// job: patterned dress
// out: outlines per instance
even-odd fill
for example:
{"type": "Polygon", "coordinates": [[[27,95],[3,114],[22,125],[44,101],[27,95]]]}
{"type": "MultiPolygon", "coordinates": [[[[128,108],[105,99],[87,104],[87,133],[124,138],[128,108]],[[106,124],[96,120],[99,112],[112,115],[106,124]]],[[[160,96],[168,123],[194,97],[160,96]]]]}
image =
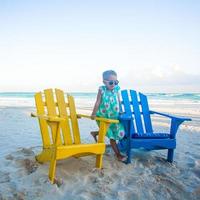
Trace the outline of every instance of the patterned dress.
{"type": "MultiPolygon", "coordinates": [[[[120,89],[120,87],[119,86],[115,86],[113,90],[109,90],[105,87],[107,86],[102,86],[98,89],[100,89],[102,95],[101,96],[101,102],[97,111],[96,116],[101,117],[113,119],[118,119],[119,113],[119,108],[118,93],[120,89]]],[[[110,124],[110,125],[106,134],[109,139],[119,140],[123,138],[125,133],[123,125],[120,123],[116,124],[110,124]]],[[[99,126],[99,122],[97,120],[97,122],[99,126]]]]}

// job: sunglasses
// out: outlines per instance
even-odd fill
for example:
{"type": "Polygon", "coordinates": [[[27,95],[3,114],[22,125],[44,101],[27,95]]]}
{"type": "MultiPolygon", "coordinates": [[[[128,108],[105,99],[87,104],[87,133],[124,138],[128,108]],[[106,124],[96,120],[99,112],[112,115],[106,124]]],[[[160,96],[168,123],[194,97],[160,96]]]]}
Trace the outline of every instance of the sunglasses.
{"type": "Polygon", "coordinates": [[[119,81],[117,80],[114,81],[110,80],[112,81],[104,80],[107,81],[110,86],[113,85],[118,85],[119,81]]]}

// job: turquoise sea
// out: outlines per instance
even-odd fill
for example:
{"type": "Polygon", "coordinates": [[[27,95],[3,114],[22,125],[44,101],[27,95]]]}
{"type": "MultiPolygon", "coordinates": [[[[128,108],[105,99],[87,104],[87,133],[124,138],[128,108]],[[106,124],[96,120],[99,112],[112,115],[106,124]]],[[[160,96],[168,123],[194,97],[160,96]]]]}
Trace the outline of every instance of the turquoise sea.
{"type": "MultiPolygon", "coordinates": [[[[34,92],[0,92],[0,106],[33,106],[34,96],[34,92]]],[[[175,101],[175,102],[179,101],[183,103],[185,100],[185,102],[196,103],[200,103],[200,93],[144,93],[148,96],[149,100],[156,101],[164,101],[165,103],[175,101]]],[[[87,104],[92,101],[95,101],[96,95],[96,93],[80,92],[71,92],[73,93],[69,93],[74,96],[78,101],[83,100],[83,102],[87,102],[84,100],[88,100],[87,104]]]]}
{"type": "MultiPolygon", "coordinates": [[[[144,93],[151,98],[165,99],[174,99],[179,100],[183,99],[188,100],[195,100],[200,101],[200,93],[144,93]]],[[[33,98],[34,96],[34,92],[0,92],[0,98],[8,97],[13,98],[33,98]]],[[[73,92],[69,94],[71,94],[75,96],[75,97],[84,98],[94,98],[96,97],[96,93],[82,92],[73,92]]]]}

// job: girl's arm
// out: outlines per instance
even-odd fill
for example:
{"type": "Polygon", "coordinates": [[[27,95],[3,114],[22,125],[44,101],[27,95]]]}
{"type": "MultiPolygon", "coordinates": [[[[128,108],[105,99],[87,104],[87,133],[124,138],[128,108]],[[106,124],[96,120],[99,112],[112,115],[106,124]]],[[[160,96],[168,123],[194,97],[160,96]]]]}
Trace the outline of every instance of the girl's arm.
{"type": "Polygon", "coordinates": [[[101,91],[99,88],[98,92],[95,105],[94,106],[93,111],[91,115],[91,117],[93,120],[96,116],[96,113],[99,107],[101,100],[101,95],[102,97],[101,91]]]}

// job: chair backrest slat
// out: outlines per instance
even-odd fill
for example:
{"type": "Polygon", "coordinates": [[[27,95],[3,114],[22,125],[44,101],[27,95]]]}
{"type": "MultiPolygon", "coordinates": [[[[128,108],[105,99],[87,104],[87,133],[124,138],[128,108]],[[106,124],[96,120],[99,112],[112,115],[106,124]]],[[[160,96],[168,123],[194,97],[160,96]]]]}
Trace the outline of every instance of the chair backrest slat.
{"type": "Polygon", "coordinates": [[[75,107],[74,98],[72,96],[68,95],[67,97],[68,97],[69,106],[70,114],[71,121],[73,134],[74,138],[74,142],[75,144],[79,144],[81,143],[80,138],[80,133],[78,123],[76,111],[75,107]]]}
{"type": "MultiPolygon", "coordinates": [[[[49,135],[48,126],[46,120],[39,118],[39,122],[41,133],[43,145],[44,148],[48,148],[51,144],[50,138],[49,135]]],[[[34,97],[35,97],[35,100],[37,112],[38,115],[43,115],[45,114],[45,110],[44,103],[42,99],[42,93],[40,92],[38,93],[36,93],[34,97]]]]}
{"type": "Polygon", "coordinates": [[[127,90],[122,90],[121,93],[123,102],[122,100],[122,105],[123,103],[125,113],[132,116],[132,120],[130,124],[130,127],[126,127],[130,129],[126,131],[130,132],[128,131],[130,131],[131,134],[133,134],[137,131],[135,131],[134,119],[133,114],[131,108],[131,106],[127,90]]]}
{"type": "MultiPolygon", "coordinates": [[[[56,117],[57,116],[56,109],[56,105],[54,99],[53,90],[51,89],[48,89],[44,90],[44,91],[46,102],[48,115],[56,117]]],[[[56,129],[57,127],[56,126],[52,124],[51,126],[52,132],[52,138],[55,142],[55,135],[57,130],[56,129]]],[[[58,139],[57,137],[58,144],[62,144],[61,137],[60,133],[59,135],[58,133],[58,139]]]]}
{"type": "Polygon", "coordinates": [[[135,119],[137,129],[137,133],[139,134],[143,134],[144,133],[143,126],[142,122],[140,109],[139,105],[139,101],[138,100],[136,91],[132,90],[130,90],[130,94],[132,101],[133,108],[135,119]]]}
{"type": "Polygon", "coordinates": [[[132,115],[131,107],[130,100],[129,99],[127,90],[122,90],[121,92],[124,108],[125,112],[129,115],[132,115]]]}
{"type": "Polygon", "coordinates": [[[72,140],[70,127],[68,114],[67,111],[67,105],[69,106],[65,101],[64,92],[62,90],[56,89],[55,88],[55,93],[56,95],[58,108],[59,112],[59,116],[65,118],[66,120],[61,122],[61,126],[62,134],[64,142],[64,144],[72,144],[72,140]]]}
{"type": "Polygon", "coordinates": [[[148,103],[147,98],[144,94],[140,93],[139,94],[139,95],[141,103],[142,110],[143,116],[145,127],[146,132],[148,133],[152,133],[153,131],[151,120],[150,116],[148,103]]]}

